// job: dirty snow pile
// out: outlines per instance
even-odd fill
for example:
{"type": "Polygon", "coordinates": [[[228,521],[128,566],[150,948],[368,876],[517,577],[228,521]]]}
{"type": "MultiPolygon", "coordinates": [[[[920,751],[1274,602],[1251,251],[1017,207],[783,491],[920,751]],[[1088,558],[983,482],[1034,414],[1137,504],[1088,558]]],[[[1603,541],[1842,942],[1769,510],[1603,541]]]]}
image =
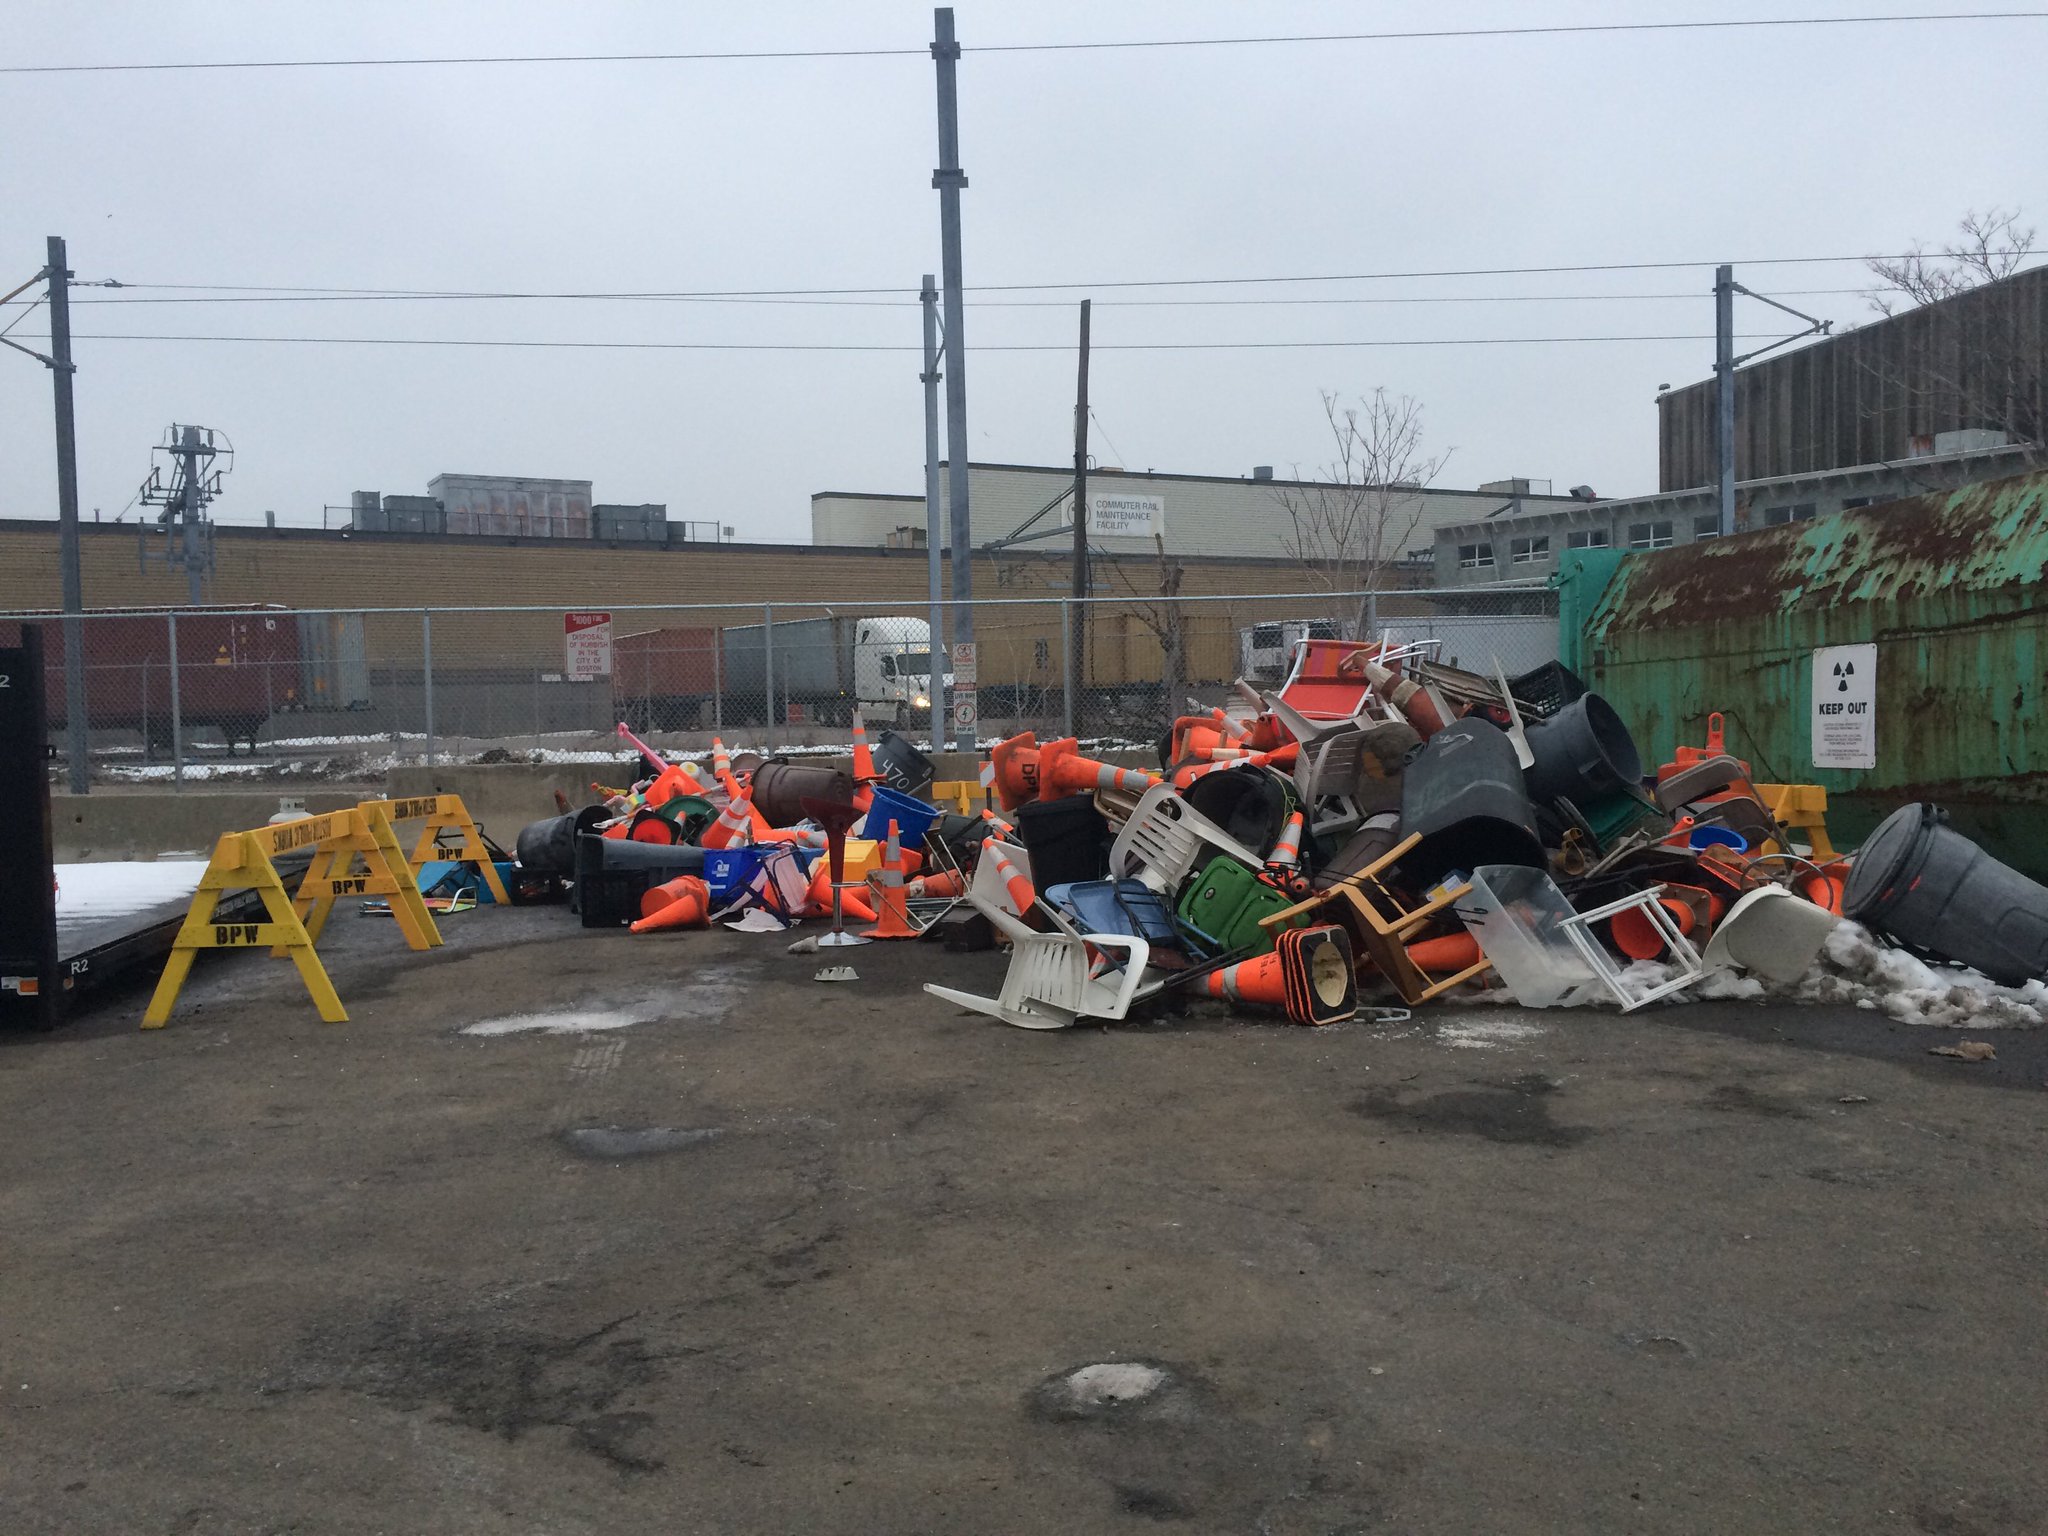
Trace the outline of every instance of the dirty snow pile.
{"type": "Polygon", "coordinates": [[[1951,1027],[2037,1027],[2048,1023],[2048,985],[2034,979],[2017,988],[2000,987],[1975,970],[1952,964],[1931,965],[1906,952],[1883,945],[1859,924],[1844,921],[1827,937],[1819,961],[1788,994],[1800,1001],[1843,1004],[1879,1011],[1900,1022],[1951,1027]]]}

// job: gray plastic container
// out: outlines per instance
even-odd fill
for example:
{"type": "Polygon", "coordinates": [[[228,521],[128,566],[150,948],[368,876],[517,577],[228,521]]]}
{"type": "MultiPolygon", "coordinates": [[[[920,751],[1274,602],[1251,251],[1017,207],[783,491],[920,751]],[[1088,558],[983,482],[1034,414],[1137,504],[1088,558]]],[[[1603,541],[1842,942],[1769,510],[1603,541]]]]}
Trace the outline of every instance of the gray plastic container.
{"type": "Polygon", "coordinates": [[[1915,803],[1898,810],[1879,825],[1856,854],[1844,891],[1843,914],[1903,944],[1974,968],[2002,986],[2017,986],[2048,973],[2048,889],[1989,856],[1971,840],[1946,825],[1946,812],[1933,804],[1915,803]]]}
{"type": "Polygon", "coordinates": [[[1512,864],[1547,869],[1547,861],[1512,741],[1488,721],[1475,715],[1454,722],[1431,738],[1403,772],[1400,835],[1419,834],[1423,840],[1400,861],[1401,875],[1416,886],[1425,886],[1452,870],[1470,870],[1482,864],[1512,864]]]}
{"type": "Polygon", "coordinates": [[[1524,774],[1529,797],[1536,805],[1547,809],[1560,796],[1579,804],[1625,789],[1633,791],[1641,788],[1642,766],[1638,749],[1621,717],[1597,693],[1581,696],[1545,722],[1527,727],[1526,740],[1534,760],[1524,774]]]}

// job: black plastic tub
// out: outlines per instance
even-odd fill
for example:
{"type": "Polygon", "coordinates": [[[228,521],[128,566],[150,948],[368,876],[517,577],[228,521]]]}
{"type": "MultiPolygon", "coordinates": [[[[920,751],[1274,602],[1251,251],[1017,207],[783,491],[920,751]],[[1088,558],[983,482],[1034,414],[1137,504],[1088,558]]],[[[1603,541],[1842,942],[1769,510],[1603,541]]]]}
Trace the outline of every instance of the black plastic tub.
{"type": "Polygon", "coordinates": [[[1942,808],[1915,802],[1886,817],[1856,854],[1844,891],[1843,914],[1909,947],[1975,968],[2000,986],[2016,986],[2048,974],[2048,890],[1987,854],[1971,840],[1949,827],[1942,808]]]}
{"type": "Polygon", "coordinates": [[[1425,887],[1452,870],[1468,872],[1482,864],[1514,864],[1546,869],[1547,861],[1512,740],[1488,721],[1474,715],[1453,723],[1433,736],[1402,773],[1401,837],[1419,833],[1423,841],[1400,860],[1402,878],[1417,887],[1425,887]]]}
{"type": "Polygon", "coordinates": [[[1588,693],[1569,703],[1548,720],[1526,728],[1526,740],[1535,760],[1523,775],[1529,799],[1546,808],[1561,796],[1581,805],[1621,791],[1641,788],[1642,764],[1636,744],[1617,712],[1598,695],[1588,693]]]}

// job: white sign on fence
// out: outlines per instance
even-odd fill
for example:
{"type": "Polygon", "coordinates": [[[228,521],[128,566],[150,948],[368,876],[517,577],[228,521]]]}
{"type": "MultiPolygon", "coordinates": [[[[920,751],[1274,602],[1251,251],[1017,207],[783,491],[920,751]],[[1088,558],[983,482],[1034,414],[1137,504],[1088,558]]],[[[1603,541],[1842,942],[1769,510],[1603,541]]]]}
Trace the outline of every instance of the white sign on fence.
{"type": "Polygon", "coordinates": [[[955,686],[972,690],[978,685],[976,642],[956,642],[951,649],[951,669],[955,686]]]}
{"type": "Polygon", "coordinates": [[[1870,769],[1876,767],[1876,644],[1860,644],[1815,649],[1813,656],[1812,761],[1816,768],[1870,769]]]}
{"type": "MultiPolygon", "coordinates": [[[[1165,498],[1160,495],[1140,495],[1117,490],[1098,490],[1091,488],[1088,494],[1088,527],[1091,537],[1131,537],[1148,539],[1165,534],[1165,498]]],[[[1071,513],[1067,521],[1071,527],[1071,513]]]]}
{"type": "Polygon", "coordinates": [[[564,612],[564,626],[566,661],[565,675],[572,681],[587,681],[611,676],[612,670],[612,616],[609,611],[564,612]]]}

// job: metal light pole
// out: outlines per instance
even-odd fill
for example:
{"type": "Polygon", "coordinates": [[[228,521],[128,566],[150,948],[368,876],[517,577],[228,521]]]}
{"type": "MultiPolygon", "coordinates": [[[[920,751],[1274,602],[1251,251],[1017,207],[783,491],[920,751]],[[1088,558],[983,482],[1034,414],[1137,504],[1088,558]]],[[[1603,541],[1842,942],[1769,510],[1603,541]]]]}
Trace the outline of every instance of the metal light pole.
{"type": "Polygon", "coordinates": [[[930,656],[929,686],[931,703],[933,751],[950,751],[948,700],[945,684],[948,656],[942,595],[942,544],[939,484],[938,386],[940,381],[937,305],[938,297],[933,274],[923,275],[921,289],[924,370],[919,376],[923,386],[925,438],[925,490],[928,560],[930,656]]]}
{"type": "MultiPolygon", "coordinates": [[[[968,179],[959,165],[956,68],[961,51],[955,37],[954,14],[950,7],[935,8],[935,38],[930,47],[936,67],[939,166],[933,174],[933,186],[939,191],[941,220],[948,481],[952,567],[952,637],[956,643],[971,645],[974,640],[969,493],[969,448],[964,370],[964,316],[960,212],[960,194],[968,179]]],[[[971,685],[959,691],[971,695],[971,685]]]]}

